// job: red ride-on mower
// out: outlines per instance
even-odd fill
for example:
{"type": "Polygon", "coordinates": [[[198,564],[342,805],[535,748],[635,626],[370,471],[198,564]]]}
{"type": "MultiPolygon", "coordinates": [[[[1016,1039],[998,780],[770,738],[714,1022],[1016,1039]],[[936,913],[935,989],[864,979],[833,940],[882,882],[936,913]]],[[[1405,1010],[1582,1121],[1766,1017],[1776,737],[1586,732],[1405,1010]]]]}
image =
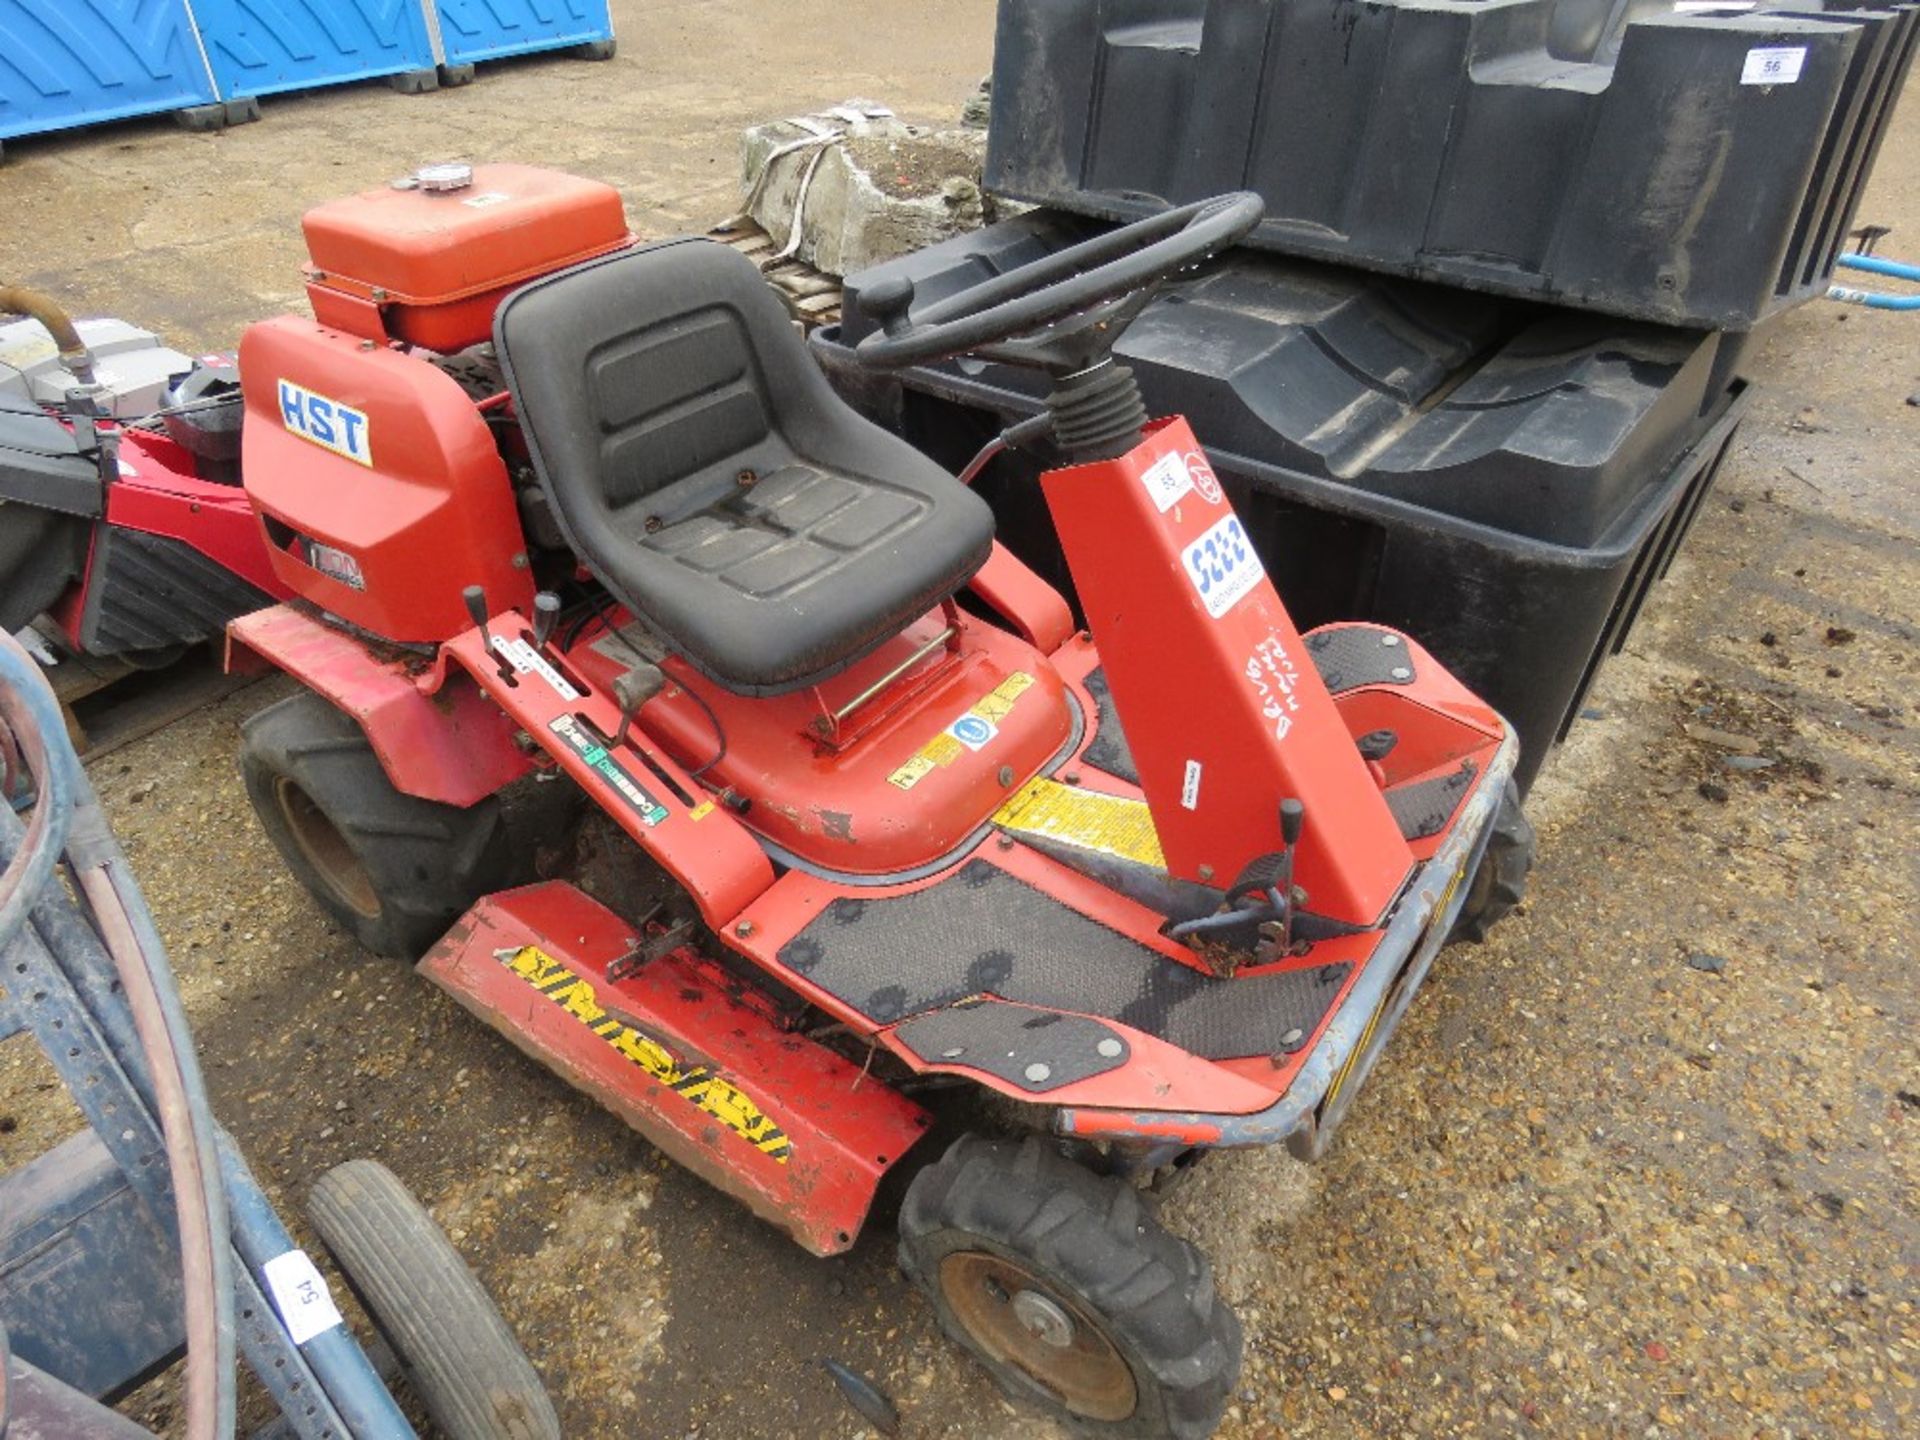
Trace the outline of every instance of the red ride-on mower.
{"type": "Polygon", "coordinates": [[[234,623],[235,663],[275,663],[311,688],[248,723],[242,766],[266,830],[320,901],[371,948],[404,957],[530,1054],[598,1098],[665,1150],[820,1255],[853,1245],[882,1179],[929,1128],[925,1076],[974,1083],[1030,1124],[1026,1138],[969,1136],[912,1181],[898,1222],[901,1259],[945,1326],[1012,1391],[1096,1436],[1197,1437],[1210,1433],[1235,1385],[1241,1329],[1191,1245],[1164,1231],[1143,1202],[1141,1182],[1218,1147],[1285,1143],[1314,1157],[1328,1140],[1449,932],[1490,922],[1525,876],[1526,833],[1508,789],[1516,741],[1502,721],[1408,637],[1373,625],[1296,632],[1183,420],[1149,420],[1109,347],[1161,278],[1201,262],[1245,233],[1261,212],[1254,196],[1232,196],[1130,226],[914,313],[906,290],[867,295],[886,314],[860,353],[877,366],[966,353],[1035,364],[1055,376],[1046,429],[1067,460],[1042,481],[1086,610],[1078,628],[1061,598],[993,542],[991,515],[963,483],[856,416],[813,367],[779,303],[748,260],[701,239],[635,246],[579,220],[601,187],[487,166],[466,193],[372,192],[352,225],[367,239],[355,285],[465,315],[440,344],[482,345],[477,276],[520,273],[582,244],[604,253],[511,290],[491,322],[500,384],[477,398],[420,348],[420,314],[373,302],[321,324],[283,317],[254,327],[242,349],[249,422],[244,463],[281,575],[302,597],[234,623]],[[632,893],[557,880],[505,888],[523,876],[506,809],[527,777],[563,777],[632,841],[632,893]]]}

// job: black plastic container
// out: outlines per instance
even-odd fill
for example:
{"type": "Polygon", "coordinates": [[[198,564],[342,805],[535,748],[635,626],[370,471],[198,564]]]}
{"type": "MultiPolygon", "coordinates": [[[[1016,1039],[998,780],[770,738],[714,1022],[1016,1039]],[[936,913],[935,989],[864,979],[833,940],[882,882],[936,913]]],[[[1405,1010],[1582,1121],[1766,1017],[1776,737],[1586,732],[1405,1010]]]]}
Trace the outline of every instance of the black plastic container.
{"type": "Polygon", "coordinates": [[[1090,215],[1122,219],[1243,187],[1264,196],[1268,215],[1249,245],[1673,325],[1738,331],[1825,289],[1920,37],[1920,8],[1779,1],[1678,14],[1666,0],[1504,0],[1462,3],[1336,0],[1000,0],[986,183],[993,192],[1090,215]]]}
{"type": "MultiPolygon", "coordinates": [[[[1564,735],[1604,657],[1621,645],[1651,585],[1665,570],[1728,448],[1742,409],[1742,385],[1720,378],[1731,357],[1721,337],[1613,321],[1286,258],[1239,250],[1158,296],[1123,337],[1116,353],[1137,375],[1150,412],[1189,417],[1294,616],[1304,627],[1336,619],[1374,619],[1411,632],[1508,716],[1522,737],[1521,784],[1530,784],[1551,745],[1564,735]]],[[[968,360],[885,375],[864,370],[850,348],[874,327],[859,303],[864,289],[886,273],[911,275],[921,304],[1083,238],[1098,222],[1041,211],[945,243],[848,279],[843,326],[817,331],[810,343],[830,378],[849,400],[956,470],[1008,420],[1036,412],[1046,381],[1035,373],[968,360]]],[[[1070,595],[1071,583],[1035,480],[1046,456],[1003,455],[978,480],[1009,547],[1070,595]]]]}

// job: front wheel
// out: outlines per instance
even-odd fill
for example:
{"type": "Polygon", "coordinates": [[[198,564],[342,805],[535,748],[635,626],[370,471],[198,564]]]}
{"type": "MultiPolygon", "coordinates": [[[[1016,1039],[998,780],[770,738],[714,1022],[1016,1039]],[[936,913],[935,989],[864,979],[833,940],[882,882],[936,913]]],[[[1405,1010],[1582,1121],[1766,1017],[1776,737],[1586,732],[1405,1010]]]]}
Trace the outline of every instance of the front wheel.
{"type": "Polygon", "coordinates": [[[411,960],[423,954],[475,900],[508,884],[516,869],[499,800],[489,796],[466,810],[404,794],[393,785],[360,725],[316,693],[306,691],[261,711],[244,724],[239,768],[262,826],[291,869],[319,903],[366,948],[380,955],[411,960]]]}
{"type": "Polygon", "coordinates": [[[1532,825],[1524,813],[1518,787],[1508,779],[1491,824],[1493,829],[1480,864],[1469,883],[1467,896],[1453,926],[1451,938],[1483,942],[1492,926],[1512,912],[1524,898],[1526,883],[1535,858],[1536,840],[1532,825]]]}
{"type": "Polygon", "coordinates": [[[1238,1378],[1243,1340],[1238,1319],[1216,1293],[1210,1268],[1198,1250],[1159,1227],[1131,1185],[1072,1163],[1038,1137],[1003,1142],[969,1135],[914,1179],[901,1213],[899,1258],[904,1270],[931,1301],[944,1332],[980,1360],[1008,1394],[1041,1407],[1082,1435],[1115,1440],[1200,1440],[1213,1433],[1238,1378]]]}

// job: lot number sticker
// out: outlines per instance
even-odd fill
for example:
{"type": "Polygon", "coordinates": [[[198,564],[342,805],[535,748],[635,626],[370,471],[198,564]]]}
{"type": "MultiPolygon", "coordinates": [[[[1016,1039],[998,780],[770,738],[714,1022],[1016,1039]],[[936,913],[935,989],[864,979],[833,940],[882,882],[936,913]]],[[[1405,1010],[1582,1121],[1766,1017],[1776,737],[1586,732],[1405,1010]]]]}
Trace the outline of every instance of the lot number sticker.
{"type": "Polygon", "coordinates": [[[1193,480],[1185,459],[1179,452],[1165,454],[1141,473],[1141,479],[1158,510],[1164,514],[1193,490],[1193,480]]]}
{"type": "Polygon", "coordinates": [[[284,1253],[266,1262],[263,1269],[276,1306],[294,1343],[300,1345],[342,1323],[342,1318],[323,1279],[307,1253],[296,1249],[284,1253]]]}
{"type": "Polygon", "coordinates": [[[1756,47],[1748,51],[1745,57],[1741,78],[1741,85],[1761,85],[1792,84],[1799,80],[1808,51],[1805,47],[1756,47]]]}

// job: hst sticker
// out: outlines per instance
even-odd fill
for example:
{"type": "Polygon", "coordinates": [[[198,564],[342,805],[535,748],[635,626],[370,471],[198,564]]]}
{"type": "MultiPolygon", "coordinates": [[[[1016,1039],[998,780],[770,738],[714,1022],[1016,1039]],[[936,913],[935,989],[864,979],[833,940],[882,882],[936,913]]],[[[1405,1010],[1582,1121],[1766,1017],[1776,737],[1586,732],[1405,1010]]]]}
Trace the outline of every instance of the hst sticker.
{"type": "Polygon", "coordinates": [[[1227,515],[1217,522],[1189,545],[1183,553],[1183,566],[1211,617],[1218,619],[1265,578],[1263,569],[1235,515],[1227,515]]]}
{"type": "Polygon", "coordinates": [[[285,427],[290,431],[330,451],[368,467],[372,466],[369,423],[365,413],[281,379],[278,385],[279,402],[285,427]]]}

